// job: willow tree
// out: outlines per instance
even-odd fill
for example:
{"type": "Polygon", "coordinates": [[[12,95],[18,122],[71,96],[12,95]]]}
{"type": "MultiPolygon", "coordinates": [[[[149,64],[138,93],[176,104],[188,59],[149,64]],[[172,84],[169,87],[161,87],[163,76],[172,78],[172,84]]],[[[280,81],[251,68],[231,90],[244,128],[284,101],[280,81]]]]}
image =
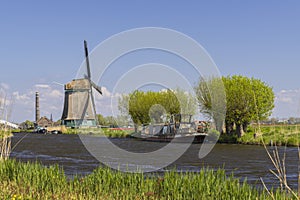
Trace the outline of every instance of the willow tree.
{"type": "MultiPolygon", "coordinates": [[[[234,76],[230,77],[224,77],[223,80],[226,89],[227,103],[227,110],[226,121],[230,122],[234,122],[236,126],[236,133],[240,138],[246,130],[251,121],[257,121],[267,119],[271,114],[274,107],[274,100],[275,96],[273,91],[271,87],[264,82],[258,79],[241,76],[234,76]]],[[[229,125],[232,126],[232,124],[229,125]]]]}
{"type": "MultiPolygon", "coordinates": [[[[233,133],[234,124],[236,129],[236,133],[240,138],[246,130],[251,121],[256,121],[263,120],[269,117],[274,107],[274,93],[271,87],[264,82],[258,79],[235,75],[235,76],[222,77],[222,84],[224,84],[226,95],[226,114],[225,121],[226,133],[233,133]]],[[[218,96],[218,87],[220,87],[221,83],[213,79],[208,80],[210,81],[200,79],[198,86],[196,88],[198,99],[200,106],[200,111],[208,115],[213,116],[215,112],[212,105],[216,103],[218,109],[220,109],[219,105],[220,105],[221,100],[218,96]],[[211,99],[216,98],[215,102],[211,99]]]]}
{"type": "Polygon", "coordinates": [[[174,93],[180,104],[180,113],[184,114],[195,115],[197,112],[198,107],[197,106],[197,98],[190,92],[183,90],[179,88],[177,88],[174,92],[174,93]]]}
{"type": "Polygon", "coordinates": [[[129,94],[124,94],[119,100],[119,108],[120,112],[124,115],[129,115],[134,123],[136,131],[139,125],[152,123],[156,123],[162,121],[161,116],[167,114],[171,115],[180,112],[180,104],[175,95],[171,90],[160,92],[156,92],[150,91],[146,92],[137,90],[129,94]]]}
{"type": "Polygon", "coordinates": [[[226,111],[226,95],[223,83],[222,78],[216,77],[212,77],[208,78],[201,78],[195,88],[195,90],[200,110],[201,113],[208,118],[213,119],[214,122],[216,126],[216,129],[220,132],[222,132],[226,111]]]}
{"type": "Polygon", "coordinates": [[[164,119],[160,118],[164,115],[169,115],[181,113],[194,115],[196,112],[196,105],[195,98],[189,93],[179,89],[175,90],[166,90],[157,92],[149,91],[146,92],[137,90],[129,94],[123,94],[119,100],[119,104],[118,106],[121,114],[130,116],[135,125],[136,130],[138,126],[143,124],[160,123],[164,119]]]}

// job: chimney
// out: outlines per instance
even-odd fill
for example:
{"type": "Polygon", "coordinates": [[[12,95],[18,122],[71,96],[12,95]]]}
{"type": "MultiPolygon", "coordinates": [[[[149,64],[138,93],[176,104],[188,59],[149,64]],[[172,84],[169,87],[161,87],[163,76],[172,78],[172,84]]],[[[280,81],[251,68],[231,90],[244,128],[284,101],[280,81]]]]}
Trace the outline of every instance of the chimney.
{"type": "Polygon", "coordinates": [[[36,115],[35,118],[36,123],[40,118],[40,114],[39,99],[39,92],[36,92],[36,97],[35,112],[36,115]]]}

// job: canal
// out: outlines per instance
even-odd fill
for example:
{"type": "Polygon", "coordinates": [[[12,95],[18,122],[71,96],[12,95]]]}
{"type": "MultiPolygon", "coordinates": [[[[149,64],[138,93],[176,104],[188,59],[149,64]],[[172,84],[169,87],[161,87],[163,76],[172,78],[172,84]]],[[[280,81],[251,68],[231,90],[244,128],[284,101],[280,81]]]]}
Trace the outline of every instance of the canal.
{"type": "MultiPolygon", "coordinates": [[[[248,183],[261,188],[260,178],[263,178],[266,184],[269,188],[278,186],[278,182],[274,176],[268,171],[274,168],[266,153],[265,149],[261,146],[251,145],[221,144],[216,144],[211,152],[203,159],[198,159],[198,154],[201,144],[192,144],[186,152],[181,157],[168,167],[159,170],[159,174],[170,169],[175,169],[179,171],[192,171],[197,172],[203,167],[209,167],[215,169],[222,168],[226,170],[227,174],[234,173],[235,177],[241,178],[241,181],[247,179],[248,183]]],[[[57,164],[63,168],[67,176],[71,177],[77,174],[82,175],[90,174],[96,168],[103,165],[88,152],[77,135],[53,135],[17,133],[12,139],[13,150],[11,156],[16,159],[22,161],[37,161],[47,166],[57,164]]],[[[285,147],[278,147],[281,156],[286,151],[286,162],[287,178],[291,187],[297,190],[298,168],[298,149],[293,147],[283,148],[285,147]]],[[[131,152],[150,152],[158,149],[167,144],[163,143],[140,141],[127,138],[110,140],[116,145],[131,152]]],[[[271,151],[275,147],[269,147],[271,151]]]]}

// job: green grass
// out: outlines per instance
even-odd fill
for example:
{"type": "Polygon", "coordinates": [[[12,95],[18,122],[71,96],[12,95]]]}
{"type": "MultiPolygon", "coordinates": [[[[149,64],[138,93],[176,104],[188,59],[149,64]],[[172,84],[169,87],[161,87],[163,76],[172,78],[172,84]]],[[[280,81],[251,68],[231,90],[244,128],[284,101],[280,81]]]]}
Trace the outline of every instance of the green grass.
{"type": "MultiPolygon", "coordinates": [[[[125,199],[201,199],[272,199],[263,191],[259,191],[246,183],[240,183],[239,179],[234,178],[233,175],[227,177],[224,170],[203,169],[198,173],[187,172],[185,173],[178,173],[174,171],[167,172],[162,176],[145,176],[145,174],[140,174],[124,173],[112,170],[108,168],[98,168],[91,174],[85,177],[76,177],[70,180],[65,176],[63,170],[57,166],[51,166],[47,168],[37,163],[21,163],[14,160],[8,160],[0,163],[0,199],[125,199]]],[[[276,199],[286,199],[291,196],[282,193],[275,191],[276,199]]]]}
{"type": "Polygon", "coordinates": [[[14,133],[19,133],[23,132],[24,134],[24,132],[29,133],[33,133],[34,131],[34,129],[12,129],[11,132],[14,133]]]}
{"type": "Polygon", "coordinates": [[[105,136],[110,137],[118,138],[127,137],[132,134],[133,131],[131,130],[116,130],[106,129],[102,129],[103,132],[105,136]]]}
{"type": "Polygon", "coordinates": [[[252,126],[250,127],[248,132],[243,135],[242,137],[237,139],[237,142],[244,144],[262,144],[262,140],[267,144],[275,144],[279,146],[284,145],[291,146],[295,146],[299,145],[300,137],[300,126],[296,125],[265,125],[260,127],[261,131],[259,132],[258,126],[252,126]],[[255,132],[256,133],[256,137],[254,137],[255,132]]]}
{"type": "MultiPolygon", "coordinates": [[[[112,130],[108,128],[79,128],[75,129],[71,128],[69,128],[65,131],[62,133],[64,134],[91,134],[115,138],[121,138],[128,137],[134,131],[130,130],[112,130]]],[[[16,129],[11,131],[13,132],[11,133],[16,133],[25,132],[30,133],[34,131],[33,129],[28,130],[24,130],[16,129]]],[[[1,138],[1,133],[0,136],[1,138]]]]}
{"type": "Polygon", "coordinates": [[[108,128],[83,128],[79,129],[67,129],[67,132],[64,132],[64,134],[90,134],[103,136],[115,138],[121,138],[128,137],[132,132],[132,130],[112,130],[108,128]]]}

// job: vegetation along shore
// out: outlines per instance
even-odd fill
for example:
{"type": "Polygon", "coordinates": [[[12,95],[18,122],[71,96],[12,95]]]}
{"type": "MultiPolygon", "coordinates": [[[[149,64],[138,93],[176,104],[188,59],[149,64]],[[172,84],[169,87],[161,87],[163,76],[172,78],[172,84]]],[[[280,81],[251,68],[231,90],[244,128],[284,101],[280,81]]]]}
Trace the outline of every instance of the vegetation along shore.
{"type": "MultiPolygon", "coordinates": [[[[58,166],[44,167],[37,163],[23,163],[13,160],[8,160],[0,163],[0,199],[273,199],[262,188],[261,190],[247,184],[246,182],[240,183],[239,179],[230,176],[226,176],[225,171],[221,169],[215,171],[211,169],[203,168],[199,173],[185,172],[180,173],[173,171],[167,172],[163,175],[155,175],[148,176],[142,173],[133,174],[114,171],[108,168],[98,168],[90,175],[83,177],[79,177],[75,176],[73,179],[69,179],[64,175],[64,171],[58,166]]],[[[294,197],[278,189],[272,191],[275,199],[291,199],[294,197]]]]}
{"type": "Polygon", "coordinates": [[[235,143],[244,144],[259,145],[263,145],[263,141],[266,145],[275,146],[273,145],[280,146],[299,146],[300,136],[300,126],[298,125],[259,125],[261,126],[256,125],[253,125],[249,126],[248,131],[242,136],[240,138],[233,134],[231,135],[227,135],[225,134],[221,135],[218,142],[221,143],[235,143]]]}

